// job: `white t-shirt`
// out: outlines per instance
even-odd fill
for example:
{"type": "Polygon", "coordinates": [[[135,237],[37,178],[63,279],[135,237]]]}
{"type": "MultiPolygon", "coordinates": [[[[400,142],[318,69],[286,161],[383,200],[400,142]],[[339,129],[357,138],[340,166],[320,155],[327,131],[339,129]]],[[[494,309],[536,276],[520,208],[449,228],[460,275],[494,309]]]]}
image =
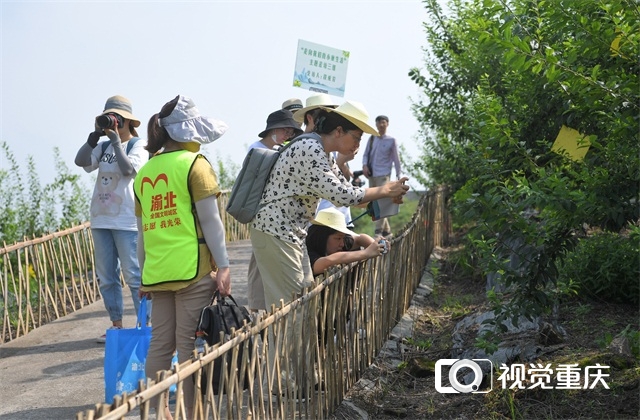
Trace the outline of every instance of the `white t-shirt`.
{"type": "Polygon", "coordinates": [[[257,141],[253,143],[248,147],[248,150],[255,149],[253,148],[257,148],[270,149],[265,144],[260,141],[257,141]]]}
{"type": "MultiPolygon", "coordinates": [[[[132,147],[127,156],[136,172],[131,176],[124,176],[120,170],[116,158],[113,146],[109,143],[103,155],[102,152],[102,141],[93,149],[91,159],[92,165],[83,168],[88,173],[98,169],[97,177],[91,201],[90,219],[92,228],[133,231],[137,231],[136,218],[134,212],[134,200],[133,183],[135,176],[141,167],[148,161],[149,153],[145,148],[147,142],[140,138],[132,147]]],[[[120,146],[126,154],[127,141],[120,146]]]]}

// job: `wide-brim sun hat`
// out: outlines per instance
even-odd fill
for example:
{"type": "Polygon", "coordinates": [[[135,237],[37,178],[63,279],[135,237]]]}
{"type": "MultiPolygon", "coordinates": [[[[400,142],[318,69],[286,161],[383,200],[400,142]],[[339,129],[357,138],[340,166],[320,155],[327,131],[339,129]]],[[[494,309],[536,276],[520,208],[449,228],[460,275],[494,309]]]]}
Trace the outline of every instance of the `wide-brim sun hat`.
{"type": "Polygon", "coordinates": [[[193,142],[201,144],[208,144],[213,142],[222,136],[227,131],[228,127],[226,123],[209,117],[202,116],[192,99],[185,96],[179,95],[177,104],[168,116],[159,119],[160,126],[164,127],[171,138],[176,141],[184,143],[193,142]]]}
{"type": "Polygon", "coordinates": [[[140,120],[132,114],[132,105],[129,99],[123,96],[119,95],[115,95],[107,99],[105,105],[104,110],[101,115],[105,115],[111,113],[115,113],[122,116],[123,118],[131,120],[133,122],[133,126],[136,127],[140,126],[140,120]]]}
{"type": "Polygon", "coordinates": [[[258,134],[258,137],[262,138],[266,137],[267,133],[271,130],[277,128],[290,128],[294,129],[294,136],[298,136],[303,132],[299,124],[293,119],[293,115],[291,111],[283,109],[272,112],[269,116],[268,115],[266,128],[258,134]]]}
{"type": "Polygon", "coordinates": [[[346,224],[345,215],[338,210],[334,208],[327,208],[321,210],[317,212],[315,219],[310,222],[313,224],[326,226],[340,232],[351,235],[357,235],[356,233],[348,229],[346,224]]]}
{"type": "Polygon", "coordinates": [[[294,112],[299,109],[303,107],[301,100],[297,98],[292,98],[283,102],[282,107],[282,109],[288,110],[292,112],[294,112]]]}
{"type": "Polygon", "coordinates": [[[340,115],[355,125],[364,132],[376,136],[380,136],[379,132],[374,128],[368,124],[369,114],[360,102],[352,101],[346,101],[338,107],[330,111],[340,115]]]}
{"type": "Polygon", "coordinates": [[[332,109],[337,107],[337,104],[335,104],[329,95],[324,93],[312,95],[306,99],[305,107],[299,109],[295,111],[293,115],[295,120],[300,123],[306,122],[304,120],[305,114],[310,111],[319,108],[332,109]]]}

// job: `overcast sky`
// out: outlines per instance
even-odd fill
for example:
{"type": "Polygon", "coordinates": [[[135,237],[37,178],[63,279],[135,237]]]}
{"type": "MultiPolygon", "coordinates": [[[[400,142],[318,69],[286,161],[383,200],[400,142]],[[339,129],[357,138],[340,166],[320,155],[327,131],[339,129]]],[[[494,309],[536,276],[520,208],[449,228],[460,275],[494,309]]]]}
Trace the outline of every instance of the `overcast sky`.
{"type": "MultiPolygon", "coordinates": [[[[362,102],[369,113],[371,126],[379,113],[390,117],[389,133],[415,158],[419,154],[416,139],[419,126],[410,109],[421,93],[407,75],[411,67],[422,67],[425,38],[423,30],[426,14],[420,1],[190,1],[1,1],[1,84],[0,141],[7,142],[24,170],[27,156],[32,155],[44,184],[54,177],[53,149],[56,145],[73,173],[85,174],[72,163],[78,149],[84,143],[108,97],[118,94],[128,97],[133,103],[133,112],[142,122],[140,135],[146,138],[146,125],[151,115],[179,93],[191,97],[203,114],[225,121],[231,127],[222,138],[205,148],[208,155],[241,164],[248,147],[265,127],[267,114],[279,108],[284,100],[297,96],[304,102],[311,92],[292,86],[298,39],[351,52],[344,98],[333,97],[337,104],[349,99],[362,102]]],[[[352,163],[352,169],[361,169],[361,157],[365,144],[364,139],[360,153],[352,163]]],[[[7,168],[5,157],[0,156],[0,168],[7,168]]],[[[93,187],[90,176],[83,175],[89,188],[93,187]]]]}

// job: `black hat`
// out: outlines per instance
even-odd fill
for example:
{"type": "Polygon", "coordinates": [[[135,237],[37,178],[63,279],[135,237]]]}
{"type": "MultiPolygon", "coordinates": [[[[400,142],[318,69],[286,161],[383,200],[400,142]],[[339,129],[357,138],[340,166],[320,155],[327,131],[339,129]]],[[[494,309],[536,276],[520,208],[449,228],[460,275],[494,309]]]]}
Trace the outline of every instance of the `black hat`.
{"type": "Polygon", "coordinates": [[[281,109],[270,114],[267,119],[267,125],[265,129],[257,137],[264,138],[270,130],[277,128],[294,128],[294,136],[298,136],[303,132],[300,127],[300,125],[293,119],[293,115],[291,111],[287,110],[281,109]]]}

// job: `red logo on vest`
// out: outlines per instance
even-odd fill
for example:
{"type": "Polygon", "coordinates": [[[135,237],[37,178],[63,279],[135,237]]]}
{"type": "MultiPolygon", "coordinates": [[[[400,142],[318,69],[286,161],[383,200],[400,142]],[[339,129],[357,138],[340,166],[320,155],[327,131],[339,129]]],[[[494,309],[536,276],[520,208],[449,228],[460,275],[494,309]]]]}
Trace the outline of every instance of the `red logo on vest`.
{"type": "Polygon", "coordinates": [[[140,189],[141,187],[141,194],[144,194],[144,186],[147,182],[151,185],[154,189],[159,180],[164,180],[168,187],[168,179],[166,175],[167,174],[161,173],[163,174],[159,174],[153,182],[149,177],[145,177],[142,179],[140,189]]]}

